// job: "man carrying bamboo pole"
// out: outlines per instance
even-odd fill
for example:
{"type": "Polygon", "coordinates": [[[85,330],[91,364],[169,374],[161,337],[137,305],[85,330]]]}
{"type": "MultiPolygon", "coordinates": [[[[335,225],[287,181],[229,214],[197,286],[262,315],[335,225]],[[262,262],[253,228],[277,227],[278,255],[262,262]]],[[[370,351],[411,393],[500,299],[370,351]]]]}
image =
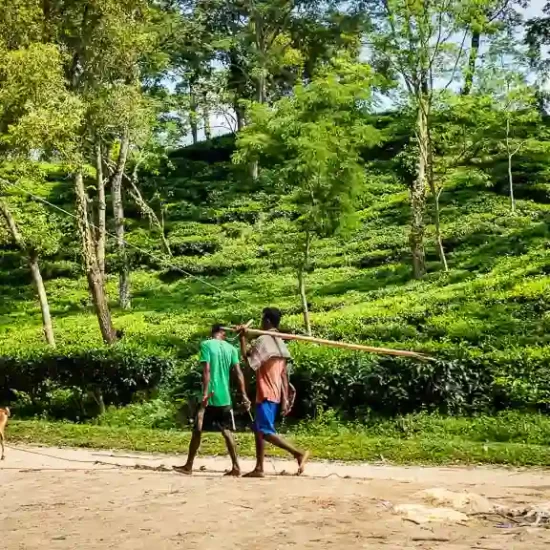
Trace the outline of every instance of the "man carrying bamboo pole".
{"type": "Polygon", "coordinates": [[[256,465],[253,471],[249,473],[244,477],[264,477],[265,440],[290,453],[298,462],[298,475],[302,474],[307,460],[309,456],[309,452],[297,449],[276,433],[275,426],[275,421],[278,409],[284,417],[290,412],[291,403],[290,386],[288,378],[287,364],[290,354],[284,342],[276,336],[281,318],[281,312],[275,308],[267,308],[263,310],[262,323],[262,330],[273,332],[275,335],[263,335],[258,338],[249,352],[246,346],[246,326],[239,327],[240,335],[241,351],[244,359],[256,373],[256,413],[253,428],[255,436],[256,452],[256,465]]]}

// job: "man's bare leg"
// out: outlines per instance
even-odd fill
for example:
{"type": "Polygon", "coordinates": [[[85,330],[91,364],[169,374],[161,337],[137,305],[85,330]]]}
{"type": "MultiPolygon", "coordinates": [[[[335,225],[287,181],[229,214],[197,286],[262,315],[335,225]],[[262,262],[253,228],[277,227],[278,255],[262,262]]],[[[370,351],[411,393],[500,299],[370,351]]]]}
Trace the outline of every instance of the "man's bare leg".
{"type": "Polygon", "coordinates": [[[309,457],[309,451],[302,451],[298,449],[293,446],[280,436],[275,434],[264,434],[264,439],[277,447],[282,449],[290,453],[297,460],[298,464],[298,475],[301,475],[303,473],[305,465],[309,457]]]}
{"type": "Polygon", "coordinates": [[[258,431],[253,432],[255,436],[256,458],[256,465],[254,469],[243,477],[248,477],[259,478],[264,477],[264,464],[265,448],[264,435],[258,431]]]}
{"type": "Polygon", "coordinates": [[[225,429],[221,431],[225,440],[226,446],[232,462],[232,470],[225,475],[239,477],[241,474],[240,465],[239,467],[236,445],[232,432],[229,430],[225,429]]]}
{"type": "Polygon", "coordinates": [[[190,443],[187,460],[184,466],[174,467],[173,469],[179,473],[190,475],[192,474],[194,460],[197,454],[200,447],[201,439],[201,432],[193,430],[192,437],[190,443]]]}

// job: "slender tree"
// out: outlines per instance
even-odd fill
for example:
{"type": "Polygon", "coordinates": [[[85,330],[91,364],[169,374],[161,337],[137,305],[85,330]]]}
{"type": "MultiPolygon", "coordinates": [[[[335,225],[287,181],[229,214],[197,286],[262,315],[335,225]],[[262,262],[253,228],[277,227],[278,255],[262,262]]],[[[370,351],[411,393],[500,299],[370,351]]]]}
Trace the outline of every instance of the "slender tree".
{"type": "Polygon", "coordinates": [[[482,43],[484,37],[490,38],[495,35],[504,32],[512,37],[522,19],[517,8],[525,8],[528,4],[528,0],[494,0],[485,3],[480,8],[474,4],[471,10],[465,11],[463,15],[465,24],[470,32],[470,44],[467,63],[464,72],[464,82],[461,91],[462,95],[468,95],[472,90],[482,43]]]}
{"type": "MultiPolygon", "coordinates": [[[[99,271],[101,278],[89,276],[90,292],[94,300],[106,298],[105,288],[93,289],[91,285],[104,284],[106,211],[105,190],[106,182],[111,186],[119,278],[119,303],[123,309],[130,307],[130,272],[124,238],[123,182],[128,154],[133,137],[132,133],[139,123],[143,79],[161,67],[165,60],[156,50],[161,32],[156,5],[146,0],[126,0],[122,2],[111,0],[90,1],[66,4],[60,0],[50,0],[45,21],[53,38],[68,52],[65,68],[71,92],[79,97],[86,108],[85,124],[80,129],[75,187],[78,213],[82,216],[91,200],[84,177],[84,165],[96,165],[96,181],[97,230],[81,230],[83,254],[87,263],[97,264],[89,273],[99,271]],[[88,233],[93,240],[91,249],[86,241],[88,233]],[[111,160],[112,151],[116,151],[116,160],[111,160]]],[[[102,334],[109,334],[109,343],[114,340],[114,332],[103,326],[102,334]]],[[[89,216],[80,220],[81,227],[94,221],[89,216]]],[[[95,305],[97,310],[106,311],[108,306],[107,302],[95,305]]]]}
{"type": "Polygon", "coordinates": [[[529,83],[529,69],[526,52],[512,41],[503,40],[495,43],[486,56],[485,65],[480,75],[479,94],[485,94],[491,101],[488,108],[478,114],[485,120],[485,134],[484,139],[495,151],[502,151],[505,155],[507,164],[508,190],[511,211],[514,212],[516,207],[513,162],[516,155],[527,149],[536,150],[547,149],[545,142],[541,141],[542,119],[538,106],[538,99],[536,87],[529,83]]]}
{"type": "Polygon", "coordinates": [[[410,186],[411,220],[409,239],[413,263],[413,273],[416,278],[422,277],[426,271],[424,242],[425,236],[425,213],[428,190],[433,189],[430,163],[433,156],[431,133],[433,106],[439,91],[447,89],[460,75],[467,57],[464,46],[469,30],[464,28],[464,12],[472,19],[484,11],[490,0],[453,2],[449,0],[421,0],[417,2],[402,2],[398,0],[382,0],[368,3],[366,8],[371,22],[368,33],[373,56],[380,65],[384,67],[390,76],[396,75],[403,101],[415,112],[413,129],[417,156],[416,175],[410,186]]]}
{"type": "Polygon", "coordinates": [[[13,243],[21,252],[27,260],[38,297],[42,318],[43,333],[48,345],[55,348],[55,341],[54,332],[47,295],[39,264],[39,258],[42,253],[52,254],[59,245],[59,233],[56,227],[48,222],[43,211],[37,213],[36,208],[23,210],[27,217],[23,226],[25,231],[25,236],[13,212],[6,199],[0,198],[0,221],[3,220],[13,243]],[[32,211],[32,219],[28,217],[32,211]]]}
{"type": "Polygon", "coordinates": [[[61,51],[56,45],[39,43],[40,28],[36,23],[39,19],[40,11],[36,5],[33,10],[19,14],[23,20],[18,20],[15,13],[10,14],[17,23],[5,28],[6,20],[0,21],[0,31],[11,38],[5,42],[0,39],[0,170],[4,176],[0,181],[0,219],[13,243],[27,260],[40,303],[45,337],[48,344],[55,347],[55,340],[47,296],[39,265],[40,254],[53,254],[59,244],[59,231],[46,215],[43,207],[31,202],[21,189],[27,180],[34,181],[38,178],[37,163],[32,156],[38,151],[55,150],[62,156],[72,151],[74,146],[73,137],[81,122],[82,112],[80,102],[65,89],[61,51]]]}
{"type": "Polygon", "coordinates": [[[363,120],[369,105],[372,82],[370,67],[339,59],[332,68],[319,75],[309,84],[295,86],[293,96],[276,101],[272,108],[258,103],[251,109],[251,124],[240,134],[237,161],[258,160],[258,155],[270,157],[276,164],[275,168],[281,192],[288,195],[290,203],[297,216],[292,225],[294,230],[284,233],[283,253],[296,270],[301,304],[306,332],[311,335],[311,323],[308,304],[306,278],[312,267],[312,249],[317,238],[335,234],[346,225],[354,210],[354,200],[364,181],[365,173],[359,154],[359,148],[375,144],[380,138],[379,132],[363,120]]]}

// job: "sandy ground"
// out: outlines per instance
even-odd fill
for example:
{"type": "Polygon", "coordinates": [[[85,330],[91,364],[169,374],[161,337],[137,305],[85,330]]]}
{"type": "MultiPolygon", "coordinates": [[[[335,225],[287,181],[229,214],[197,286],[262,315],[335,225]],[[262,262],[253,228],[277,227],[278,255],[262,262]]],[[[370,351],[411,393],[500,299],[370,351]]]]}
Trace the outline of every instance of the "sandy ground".
{"type": "MultiPolygon", "coordinates": [[[[37,549],[79,549],[158,550],[178,548],[269,550],[288,549],[418,549],[541,550],[550,544],[550,528],[516,527],[501,518],[490,521],[474,518],[463,524],[439,524],[417,525],[392,512],[392,505],[421,502],[417,493],[423,489],[441,487],[453,490],[475,492],[500,503],[520,506],[550,500],[550,472],[537,470],[510,470],[491,468],[434,468],[310,463],[303,478],[270,475],[262,480],[231,479],[221,476],[229,461],[222,458],[197,459],[197,467],[203,469],[190,478],[169,471],[133,468],[137,465],[153,468],[181,463],[177,457],[62,449],[17,447],[8,449],[7,458],[0,466],[0,547],[10,550],[37,549]]],[[[272,473],[295,472],[295,463],[276,461],[269,464],[272,473]]],[[[243,467],[250,468],[253,463],[244,460],[243,467]]]]}

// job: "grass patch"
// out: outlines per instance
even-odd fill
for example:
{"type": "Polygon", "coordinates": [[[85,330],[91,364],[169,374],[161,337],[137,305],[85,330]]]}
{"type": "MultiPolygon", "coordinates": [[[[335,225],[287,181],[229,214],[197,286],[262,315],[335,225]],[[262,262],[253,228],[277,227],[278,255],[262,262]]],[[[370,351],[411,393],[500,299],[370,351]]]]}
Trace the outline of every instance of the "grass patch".
{"type": "MultiPolygon", "coordinates": [[[[291,430],[288,436],[298,445],[311,450],[314,458],[344,461],[388,462],[398,464],[496,464],[514,466],[550,466],[550,448],[544,445],[512,441],[489,441],[473,440],[471,436],[475,427],[470,430],[470,434],[457,432],[453,434],[448,430],[445,438],[435,429],[431,430],[427,423],[423,433],[398,435],[398,429],[387,429],[384,434],[368,428],[361,429],[357,426],[336,428],[312,425],[291,430]]],[[[174,430],[163,430],[34,421],[13,421],[9,426],[8,438],[10,442],[40,445],[130,450],[136,451],[186,454],[190,436],[189,432],[174,430]]],[[[206,433],[200,453],[207,455],[225,455],[225,447],[220,435],[206,433]]],[[[237,433],[240,456],[254,456],[254,444],[252,435],[248,433],[237,433]]],[[[283,456],[277,450],[269,449],[272,456],[283,456]]],[[[449,424],[459,421],[457,427],[465,419],[449,419],[449,424]]]]}

